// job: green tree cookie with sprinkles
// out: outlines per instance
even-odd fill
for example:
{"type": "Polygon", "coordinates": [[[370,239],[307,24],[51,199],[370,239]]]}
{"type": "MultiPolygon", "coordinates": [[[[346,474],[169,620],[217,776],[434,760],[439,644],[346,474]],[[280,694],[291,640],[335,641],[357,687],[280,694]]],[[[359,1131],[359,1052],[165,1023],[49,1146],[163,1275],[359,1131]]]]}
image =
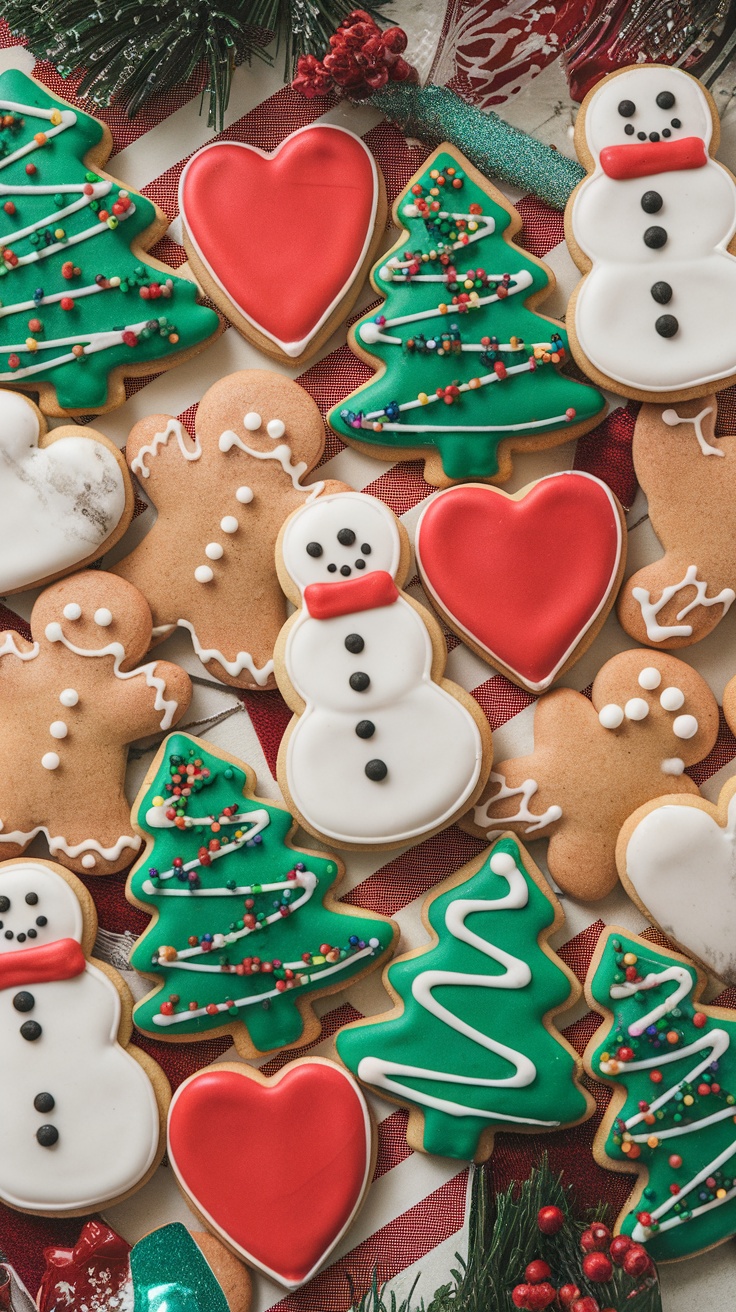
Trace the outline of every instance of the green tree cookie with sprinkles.
{"type": "Polygon", "coordinates": [[[146,854],[131,873],[127,891],[129,900],[156,917],[130,954],[133,967],[156,981],[156,987],[133,1011],[138,1029],[166,1041],[195,1040],[229,1032],[241,1055],[248,1057],[316,1039],[321,1028],[310,1005],[316,998],[341,989],[372,968],[392,949],[398,930],[391,921],[333,901],[333,890],[344,870],[336,858],[294,848],[290,840],[296,825],[284,806],[254,796],[256,781],[251,769],[212,746],[185,734],[173,734],[163,743],[134,807],[132,819],[147,842],[146,854]]]}
{"type": "Polygon", "coordinates": [[[621,1170],[636,1170],[640,1175],[638,1187],[618,1221],[620,1232],[645,1249],[656,1262],[680,1259],[700,1252],[736,1235],[736,1011],[697,1002],[707,981],[686,957],[611,927],[601,936],[585,987],[591,1005],[607,1016],[585,1053],[585,1067],[594,1077],[616,1085],[613,1101],[595,1140],[594,1151],[600,1163],[621,1170]]]}
{"type": "Polygon", "coordinates": [[[501,484],[511,475],[511,451],[543,449],[579,436],[594,425],[606,404],[599,392],[561,372],[568,357],[567,337],[562,324],[539,314],[533,307],[554,289],[554,276],[547,266],[512,243],[522,223],[517,212],[458,151],[444,143],[426,162],[394,204],[394,222],[405,231],[397,244],[372,270],[372,286],[386,299],[382,309],[363,318],[350,332],[351,348],[380,372],[330,412],[329,422],[339,436],[369,454],[387,460],[424,457],[426,480],[438,486],[473,477],[501,484]]]}
{"type": "Polygon", "coordinates": [[[151,201],[123,186],[101,170],[113,146],[107,127],[56,97],[23,72],[13,69],[0,73],[0,385],[39,393],[41,409],[51,415],[108,410],[125,400],[124,378],[130,374],[153,373],[186,359],[218,331],[219,319],[213,310],[197,303],[197,287],[145,253],[164,233],[169,222],[151,201]]]}

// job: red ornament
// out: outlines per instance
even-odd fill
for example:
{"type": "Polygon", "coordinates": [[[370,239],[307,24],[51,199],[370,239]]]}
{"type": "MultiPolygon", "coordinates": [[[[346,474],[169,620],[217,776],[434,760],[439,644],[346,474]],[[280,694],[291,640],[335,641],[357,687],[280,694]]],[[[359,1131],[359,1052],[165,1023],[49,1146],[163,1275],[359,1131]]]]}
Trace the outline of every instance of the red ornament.
{"type": "Polygon", "coordinates": [[[38,1306],[41,1312],[50,1312],[64,1303],[74,1307],[91,1306],[96,1299],[112,1302],[119,1294],[128,1277],[129,1270],[128,1259],[130,1245],[107,1226],[99,1221],[89,1221],[83,1227],[74,1248],[53,1247],[44,1249],[45,1270],[38,1295],[38,1306]]]}
{"type": "Polygon", "coordinates": [[[596,1299],[591,1296],[584,1296],[575,1300],[571,1308],[571,1312],[600,1312],[599,1304],[596,1299]]]}
{"type": "Polygon", "coordinates": [[[599,1251],[586,1254],[582,1263],[583,1272],[586,1278],[597,1283],[605,1283],[611,1279],[613,1272],[613,1264],[608,1254],[599,1251]]]}
{"type": "Polygon", "coordinates": [[[551,1277],[551,1270],[547,1262],[542,1259],[535,1259],[527,1265],[525,1272],[525,1278],[528,1283],[533,1285],[538,1284],[544,1281],[549,1281],[551,1277]]]}
{"type": "Polygon", "coordinates": [[[545,1281],[538,1284],[530,1286],[526,1306],[532,1312],[544,1312],[555,1300],[557,1296],[557,1292],[553,1286],[549,1281],[545,1281]]]}
{"type": "Polygon", "coordinates": [[[569,1283],[560,1287],[558,1294],[558,1300],[563,1308],[569,1309],[572,1305],[580,1296],[580,1290],[575,1284],[569,1283]]]}
{"type": "Polygon", "coordinates": [[[638,1244],[632,1244],[624,1257],[622,1265],[625,1273],[630,1276],[636,1277],[644,1275],[649,1271],[651,1264],[650,1259],[644,1247],[638,1244]]]}
{"type": "Polygon", "coordinates": [[[522,1283],[514,1287],[510,1294],[515,1307],[522,1309],[526,1309],[528,1304],[528,1299],[530,1292],[530,1286],[522,1283]]]}
{"type": "Polygon", "coordinates": [[[541,1232],[547,1235],[553,1235],[559,1232],[565,1224],[565,1215],[559,1207],[553,1205],[549,1205],[540,1209],[538,1213],[537,1220],[538,1227],[541,1232]]]}
{"type": "Polygon", "coordinates": [[[611,1258],[615,1264],[621,1266],[626,1254],[633,1245],[632,1239],[626,1235],[620,1234],[613,1238],[610,1245],[609,1252],[611,1258]]]}

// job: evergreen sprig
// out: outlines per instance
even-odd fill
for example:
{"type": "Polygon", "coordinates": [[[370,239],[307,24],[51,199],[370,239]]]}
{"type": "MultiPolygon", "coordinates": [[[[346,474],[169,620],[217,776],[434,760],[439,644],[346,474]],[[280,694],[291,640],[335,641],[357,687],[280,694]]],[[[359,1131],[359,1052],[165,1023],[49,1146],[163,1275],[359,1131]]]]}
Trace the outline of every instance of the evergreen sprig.
{"type": "Polygon", "coordinates": [[[414,1301],[415,1281],[408,1295],[400,1301],[388,1285],[381,1285],[376,1271],[369,1289],[359,1298],[352,1287],[353,1312],[517,1312],[510,1294],[515,1285],[523,1282],[526,1265],[537,1257],[549,1263],[555,1288],[570,1282],[578,1286],[582,1295],[592,1295],[600,1306],[620,1312],[662,1312],[658,1282],[651,1278],[636,1282],[616,1266],[612,1281],[599,1285],[586,1280],[582,1272],[581,1233],[594,1221],[609,1221],[605,1204],[582,1214],[575,1204],[573,1187],[551,1172],[546,1155],[527,1181],[511,1185],[505,1193],[492,1195],[486,1170],[476,1170],[472,1184],[468,1252],[466,1260],[456,1253],[458,1267],[450,1272],[450,1281],[436,1290],[428,1303],[414,1301]],[[536,1220],[540,1209],[549,1205],[560,1207],[568,1220],[562,1230],[552,1237],[541,1233],[536,1220]]]}
{"type": "MultiPolygon", "coordinates": [[[[152,95],[189,80],[197,70],[205,70],[209,125],[222,129],[235,67],[256,57],[272,63],[264,46],[273,34],[284,54],[286,81],[290,79],[300,53],[323,53],[334,30],[354,7],[350,0],[222,0],[210,5],[191,0],[34,0],[5,0],[2,13],[14,35],[24,37],[34,56],[54,62],[63,77],[84,69],[79,94],[104,107],[114,100],[124,103],[131,119],[152,95]]],[[[367,10],[373,14],[388,0],[371,0],[367,10]]]]}

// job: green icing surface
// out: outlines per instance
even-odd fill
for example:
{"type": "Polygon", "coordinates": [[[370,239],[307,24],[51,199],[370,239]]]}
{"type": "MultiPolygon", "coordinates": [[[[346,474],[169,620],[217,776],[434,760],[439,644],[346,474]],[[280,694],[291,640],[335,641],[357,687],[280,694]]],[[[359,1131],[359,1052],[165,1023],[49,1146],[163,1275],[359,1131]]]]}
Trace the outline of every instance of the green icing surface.
{"type": "Polygon", "coordinates": [[[484,1129],[514,1130],[526,1120],[531,1128],[548,1128],[575,1122],[586,1114],[586,1099],[575,1081],[575,1059],[542,1020],[547,1012],[570,999],[570,982],[560,966],[539,947],[537,936],[554,922],[554,906],[524,869],[518,844],[506,838],[497,842],[478,872],[433,899],[428,910],[430,925],[439,938],[436,945],[418,955],[396,959],[388,969],[388,979],[403,1003],[402,1015],[344,1028],[337,1036],[337,1051],[344,1063],[366,1083],[400,1101],[416,1104],[424,1113],[424,1146],[428,1152],[467,1159],[473,1157],[484,1129]],[[460,905],[465,932],[483,941],[476,945],[460,940],[446,925],[446,916],[460,905]],[[524,1083],[516,1087],[484,1086],[481,1081],[510,1081],[516,1074],[516,1054],[525,1062],[524,1083]],[[512,858],[516,869],[510,877],[492,871],[490,861],[500,853],[512,858]],[[395,1086],[389,1090],[374,1077],[381,1069],[395,1086]],[[528,981],[515,987],[508,972],[520,971],[528,981]],[[458,1026],[472,1027],[481,1037],[475,1039],[449,1022],[452,1016],[458,1026]],[[450,1110],[427,1105],[428,1097],[451,1103],[450,1110]],[[430,1006],[445,1008],[450,1015],[446,1021],[426,1008],[430,1006]],[[415,1069],[413,1074],[388,1069],[390,1063],[415,1069]],[[498,909],[493,904],[508,899],[516,904],[498,909]],[[493,1050],[494,1045],[506,1045],[508,1056],[493,1050]]]}
{"type": "Polygon", "coordinates": [[[605,1139],[605,1152],[612,1160],[646,1168],[648,1179],[643,1192],[621,1224],[622,1231],[645,1244],[655,1262],[687,1257],[736,1234],[736,1012],[725,1013],[733,1020],[707,1016],[704,1024],[695,1025],[694,1016],[705,1017],[692,1000],[698,972],[644,940],[610,931],[592,982],[593,998],[615,1017],[602,1042],[595,1049],[590,1064],[593,1075],[625,1089],[626,1098],[605,1139]],[[670,1005],[661,1017],[653,1017],[638,1035],[639,1023],[668,1000],[670,1005]],[[627,984],[625,954],[635,955],[634,979],[627,984]],[[648,1124],[640,1116],[640,1102],[646,1103],[654,1122],[648,1124]],[[641,1151],[634,1162],[623,1147],[633,1142],[641,1151]],[[611,995],[623,987],[626,997],[611,995]],[[652,1224],[638,1220],[643,1212],[652,1224]],[[667,1035],[678,1036],[672,1044],[667,1035]],[[625,1060],[618,1056],[623,1046],[625,1060]]]}
{"type": "MultiPolygon", "coordinates": [[[[338,876],[336,861],[286,848],[286,839],[293,822],[289,813],[262,800],[243,797],[246,774],[195,739],[178,733],[169,740],[166,759],[138,808],[138,824],[155,838],[154,846],[131,876],[130,890],[136,899],[159,912],[159,918],[137,942],[130,959],[135,969],[160,978],[159,988],[136,1006],[133,1019],[138,1028],[158,1037],[206,1036],[214,1029],[242,1020],[256,1049],[266,1052],[298,1041],[304,1027],[296,1002],[302,995],[345,983],[366,969],[392,944],[393,933],[390,921],[326,909],[321,901],[338,876]],[[228,890],[227,895],[195,896],[175,877],[157,880],[150,870],[170,871],[177,857],[189,864],[213,838],[211,827],[196,825],[187,829],[151,827],[145,817],[157,798],[170,797],[165,788],[178,768],[171,760],[200,761],[211,777],[187,802],[188,816],[220,816],[228,806],[238,815],[266,811],[269,820],[256,840],[212,860],[210,866],[196,866],[196,880],[201,889],[228,890]],[[212,968],[205,972],[181,969],[175,961],[165,968],[152,964],[162,945],[184,950],[207,935],[224,935],[244,927],[243,915],[276,916],[274,922],[190,960],[212,968]],[[299,966],[305,982],[259,1002],[260,995],[272,993],[277,980],[285,978],[283,968],[246,974],[218,969],[223,965],[235,966],[250,958],[299,966]],[[303,905],[283,917],[278,908],[303,896],[304,888],[260,891],[258,886],[285,881],[301,860],[314,889],[303,905]],[[210,1004],[241,1002],[240,1006],[186,1019],[164,1027],[156,1022],[161,1006],[172,994],[178,996],[174,1014],[186,1016],[190,1002],[203,1009],[210,1004]],[[328,962],[319,951],[324,944],[339,950],[339,961],[328,962]],[[229,889],[251,888],[252,908],[245,908],[246,895],[229,889]],[[184,896],[166,896],[161,889],[181,890],[184,896]]],[[[245,820],[241,825],[225,823],[216,836],[225,846],[237,830],[247,833],[250,827],[245,820]]]]}
{"type": "Polygon", "coordinates": [[[119,366],[173,360],[179,352],[204,342],[219,326],[215,312],[196,303],[196,285],[172,275],[173,289],[169,297],[141,299],[140,286],[166,282],[167,275],[147,264],[144,256],[132,254],[130,247],[155,218],[155,207],[145,198],[129,191],[131,206],[117,224],[75,243],[73,237],[100,222],[97,211],[104,208],[112,217],[112,205],[118,201],[120,189],[115,183],[107,194],[56,220],[50,216],[84,198],[81,191],[42,194],[39,188],[100,182],[98,173],[87,171],[82,160],[103,134],[99,122],[75,109],[76,121],[55,134],[51,121],[31,115],[30,109],[69,111],[23,72],[8,70],[0,75],[0,114],[14,116],[14,124],[0,129],[0,249],[11,250],[20,261],[14,268],[6,256],[0,259],[0,385],[14,381],[30,388],[44,382],[55,387],[60,405],[74,411],[92,410],[107,403],[109,372],[119,366]],[[118,331],[153,320],[156,326],[139,331],[135,347],[120,342],[62,363],[52,363],[71,352],[73,342],[91,348],[90,333],[118,331]],[[48,298],[59,293],[75,298],[80,288],[95,285],[97,276],[121,279],[120,286],[78,297],[70,311],[48,298]],[[13,159],[40,132],[48,134],[47,143],[13,159]],[[81,272],[67,280],[60,271],[68,260],[81,272]],[[59,244],[59,249],[39,259],[24,260],[59,244]],[[37,339],[39,350],[28,350],[24,344],[29,337],[37,339]],[[29,330],[30,319],[42,321],[42,331],[29,330]],[[69,338],[73,341],[43,349],[43,344],[69,338]],[[19,359],[15,369],[8,363],[11,353],[19,359]],[[172,331],[179,335],[177,344],[167,340],[172,331]],[[7,214],[4,205],[15,205],[16,214],[7,214]],[[63,228],[64,238],[56,239],[56,228],[63,228]],[[33,175],[27,175],[26,165],[36,166],[33,175]],[[25,114],[11,105],[25,106],[25,114]]]}
{"type": "Polygon", "coordinates": [[[227,1300],[212,1270],[192,1237],[183,1224],[175,1222],[160,1228],[143,1237],[133,1248],[130,1255],[130,1264],[134,1295],[134,1312],[228,1312],[227,1300]]]}
{"type": "MultiPolygon", "coordinates": [[[[386,367],[380,377],[333,409],[328,420],[340,436],[401,451],[434,445],[440,453],[445,474],[450,478],[490,477],[498,472],[498,446],[505,439],[537,438],[557,431],[559,441],[565,441],[565,428],[597,416],[606,404],[599,391],[565,376],[553,363],[539,364],[534,372],[523,372],[461,394],[451,406],[440,400],[401,412],[396,423],[438,425],[440,432],[373,431],[372,420],[364,427],[354,427],[344,413],[372,415],[396,401],[401,405],[424,393],[431,397],[450,383],[462,384],[492,372],[492,362],[478,351],[410,353],[405,342],[421,332],[429,339],[457,326],[463,343],[480,343],[484,337],[496,338],[499,344],[510,345],[512,336],[526,343],[525,350],[500,352],[497,357],[507,369],[526,361],[534,344],[548,343],[556,332],[567,351],[567,334],[524,305],[530,296],[549,286],[544,270],[503,237],[511,216],[467,177],[460,189],[443,188],[439,199],[448,212],[467,214],[472,203],[480,204],[483,217],[495,220],[495,230],[451,254],[458,275],[481,268],[489,275],[516,274],[525,270],[532,279],[527,287],[501,300],[459,314],[450,306],[448,314],[382,329],[384,333],[401,338],[403,344],[367,343],[361,340],[361,327],[378,317],[375,310],[356,325],[356,341],[386,367]],[[460,426],[493,426],[494,432],[461,432],[460,426]],[[572,421],[563,418],[570,407],[576,412],[572,421]],[[537,424],[552,417],[560,422],[537,424]]],[[[389,320],[417,314],[449,302],[453,293],[445,283],[387,279],[384,275],[388,254],[373,269],[374,283],[387,300],[378,313],[389,320]]],[[[390,254],[403,258],[405,252],[427,253],[452,240],[451,234],[429,231],[422,217],[406,217],[405,206],[416,201],[411,189],[414,178],[401,197],[398,214],[408,232],[390,254]]],[[[462,158],[446,152],[436,159],[432,169],[462,168],[462,158]]],[[[421,264],[420,274],[442,272],[438,260],[421,264]]],[[[479,298],[489,295],[494,288],[475,283],[479,298]]],[[[426,193],[434,183],[425,172],[419,180],[426,193]]]]}

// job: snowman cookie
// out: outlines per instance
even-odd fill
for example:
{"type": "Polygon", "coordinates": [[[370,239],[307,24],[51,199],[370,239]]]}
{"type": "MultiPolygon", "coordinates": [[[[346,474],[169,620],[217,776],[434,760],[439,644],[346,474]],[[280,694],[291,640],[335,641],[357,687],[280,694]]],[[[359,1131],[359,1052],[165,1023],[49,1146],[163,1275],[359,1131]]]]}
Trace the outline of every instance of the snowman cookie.
{"type": "Polygon", "coordinates": [[[617,877],[615,854],[617,836],[625,820],[638,807],[665,793],[698,796],[698,787],[684,771],[707,756],[716,742],[719,718],[717,702],[705,681],[695,670],[668,654],[637,649],[617,654],[602,667],[593,683],[591,698],[569,688],[555,690],[538,699],[534,717],[534,749],[531,755],[501,762],[491,775],[489,786],[462,826],[485,840],[505,828],[529,839],[549,838],[547,861],[550,874],[561,890],[588,902],[605,896],[614,888],[617,877]]]}
{"type": "Polygon", "coordinates": [[[575,360],[599,385],[631,398],[643,400],[681,400],[701,396],[728,385],[736,374],[736,340],[733,333],[733,305],[736,294],[736,259],[731,251],[736,233],[736,180],[714,157],[719,140],[719,123],[714,103],[702,84],[680,68],[644,64],[619,69],[599,82],[585,98],[576,122],[575,145],[589,176],[575,189],[566,209],[566,234],[573,258],[584,275],[568,306],[567,325],[575,360]]]}
{"type": "Polygon", "coordinates": [[[195,651],[210,673],[231,686],[254,689],[274,687],[273,647],[286,617],[286,605],[274,568],[274,547],[282,523],[295,508],[324,493],[342,491],[346,485],[332,481],[303,486],[302,479],[321,457],[324,447],[324,424],[316,403],[297,383],[271,370],[244,370],[225,377],[208,389],[198,406],[194,441],[176,418],[157,414],[137,423],[128,438],[126,454],[130,468],[158,510],[156,522],[137,547],[113,569],[141,590],[151,606],[156,643],[181,627],[189,631],[195,651]]]}
{"type": "Polygon", "coordinates": [[[0,858],[20,856],[37,835],[43,832],[50,851],[64,866],[84,874],[107,874],[127,867],[142,843],[132,827],[124,786],[128,744],[171,727],[188,709],[192,684],[183,669],[163,661],[137,665],[151,643],[151,613],[143,596],[129,583],[103,571],[89,570],[54,583],[38,597],[30,617],[32,641],[11,630],[0,633],[0,725],[4,742],[12,745],[12,768],[4,772],[0,788],[0,858]]]}
{"type": "Polygon", "coordinates": [[[409,543],[403,527],[383,501],[361,493],[349,492],[321,498],[301,508],[286,522],[277,542],[277,566],[284,591],[299,608],[282,629],[276,649],[276,678],[295,715],[280,745],[278,780],[290,809],[308,832],[345,848],[386,848],[413,843],[450,824],[473,805],[487,778],[492,756],[490,728],[476,701],[463,689],[443,678],[447,650],[438,626],[425,609],[400,590],[409,566],[409,543]]]}
{"type": "Polygon", "coordinates": [[[0,864],[0,1024],[3,1028],[3,1079],[0,1083],[0,1109],[4,1142],[0,1162],[0,1200],[12,1209],[52,1216],[85,1214],[125,1198],[149,1179],[163,1155],[165,1118],[170,1096],[169,1084],[155,1061],[129,1043],[131,1031],[131,998],[124,983],[113,969],[89,956],[98,930],[94,904],[82,883],[51,861],[23,859],[0,864]]]}
{"type": "Polygon", "coordinates": [[[112,442],[92,428],[61,426],[48,433],[46,421],[34,403],[19,393],[0,389],[0,596],[48,582],[96,560],[122,537],[132,519],[134,504],[133,488],[122,456],[112,442]]]}

